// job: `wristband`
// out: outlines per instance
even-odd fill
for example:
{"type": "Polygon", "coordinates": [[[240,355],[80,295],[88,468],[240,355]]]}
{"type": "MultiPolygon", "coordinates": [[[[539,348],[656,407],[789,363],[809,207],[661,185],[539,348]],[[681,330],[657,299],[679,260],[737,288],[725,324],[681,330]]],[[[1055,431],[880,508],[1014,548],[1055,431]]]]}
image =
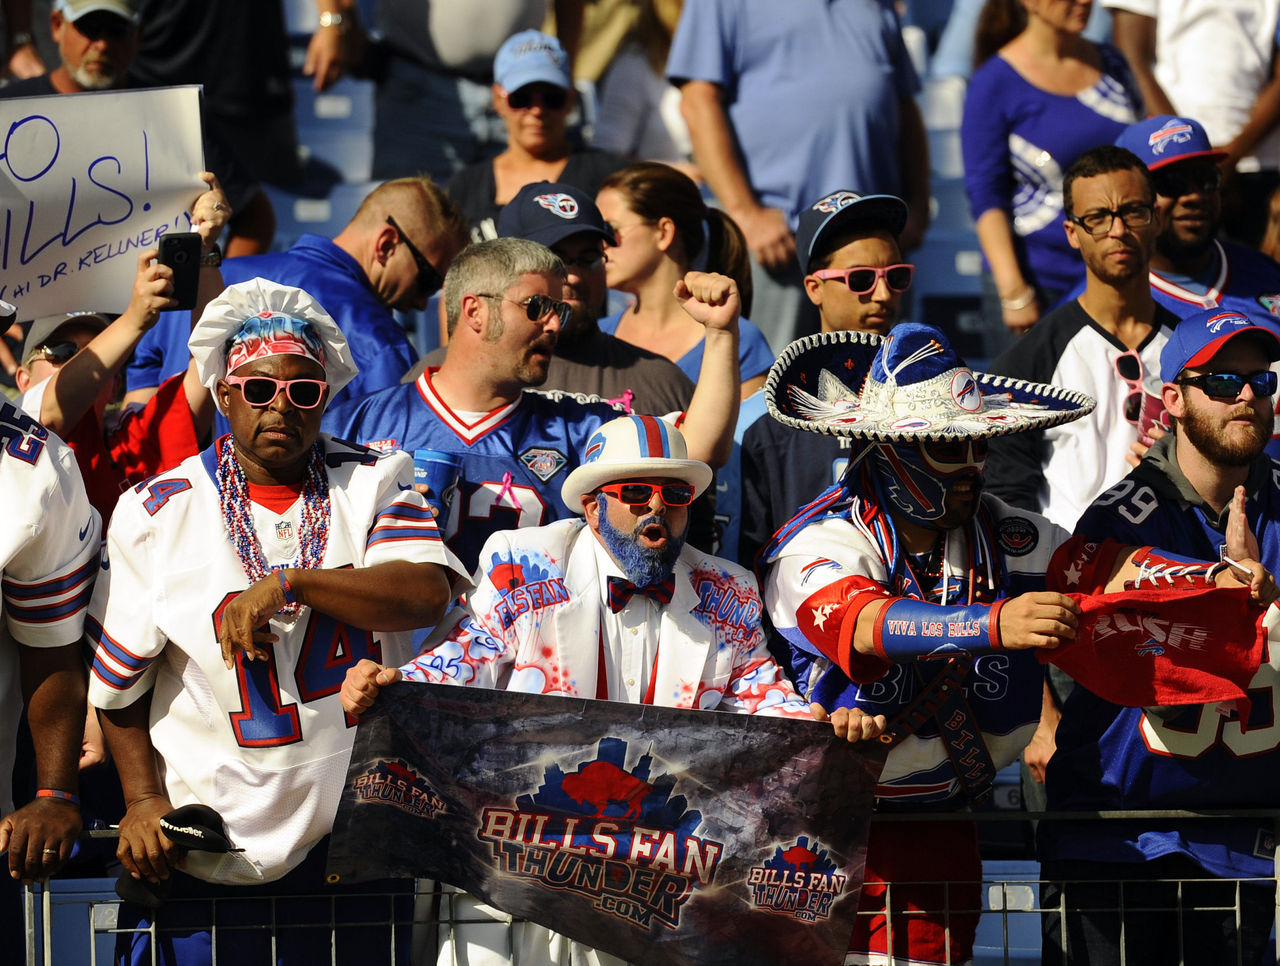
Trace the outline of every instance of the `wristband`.
{"type": "Polygon", "coordinates": [[[998,625],[998,612],[1004,601],[997,601],[994,605],[974,604],[959,606],[945,606],[900,596],[883,608],[877,616],[873,634],[873,645],[877,654],[890,661],[901,662],[953,652],[978,653],[1000,648],[998,625]]]}
{"type": "Polygon", "coordinates": [[[1009,311],[1017,311],[1025,308],[1032,304],[1036,298],[1036,293],[1034,287],[1028,285],[1024,290],[1022,294],[1014,298],[1007,298],[1001,297],[1000,302],[1002,309],[1009,311]]]}
{"type": "Polygon", "coordinates": [[[58,789],[45,788],[37,789],[36,798],[42,798],[60,800],[65,801],[74,806],[78,807],[80,803],[80,799],[76,794],[58,789]]]}
{"type": "Polygon", "coordinates": [[[293,605],[297,603],[293,590],[290,583],[284,575],[283,568],[274,570],[284,594],[286,605],[293,605]]]}

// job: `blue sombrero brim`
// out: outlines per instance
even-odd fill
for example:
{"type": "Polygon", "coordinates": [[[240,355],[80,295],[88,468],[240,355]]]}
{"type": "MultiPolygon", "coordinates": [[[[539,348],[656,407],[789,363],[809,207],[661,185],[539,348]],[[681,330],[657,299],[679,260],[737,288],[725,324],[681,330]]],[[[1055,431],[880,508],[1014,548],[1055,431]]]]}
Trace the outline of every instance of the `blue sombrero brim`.
{"type": "Polygon", "coordinates": [[[978,391],[980,398],[972,408],[945,410],[924,405],[887,410],[867,406],[867,379],[884,338],[870,332],[833,332],[803,337],[787,346],[769,371],[765,386],[765,401],[771,416],[784,424],[807,431],[887,443],[956,438],[988,438],[1055,426],[1081,418],[1094,410],[1096,401],[1086,394],[1061,387],[959,368],[939,376],[978,391]]]}

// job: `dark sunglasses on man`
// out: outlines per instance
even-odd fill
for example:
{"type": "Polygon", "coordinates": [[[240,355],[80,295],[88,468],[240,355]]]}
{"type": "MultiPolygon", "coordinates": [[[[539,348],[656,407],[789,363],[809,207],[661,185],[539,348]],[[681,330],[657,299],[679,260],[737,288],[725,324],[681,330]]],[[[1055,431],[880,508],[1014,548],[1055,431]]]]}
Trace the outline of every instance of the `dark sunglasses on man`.
{"type": "Polygon", "coordinates": [[[414,260],[417,267],[417,279],[416,283],[419,296],[425,298],[429,297],[439,291],[443,285],[443,277],[412,242],[390,214],[385,220],[397,233],[400,239],[404,243],[414,260]]]}
{"type": "Polygon", "coordinates": [[[281,380],[265,376],[251,376],[245,377],[229,375],[224,378],[228,385],[240,389],[247,404],[255,408],[266,408],[284,391],[290,403],[297,409],[312,409],[319,405],[328,383],[324,380],[304,379],[281,380]]]}
{"type": "Polygon", "coordinates": [[[1211,398],[1234,400],[1239,397],[1246,382],[1251,388],[1254,396],[1258,398],[1266,398],[1274,395],[1277,389],[1277,373],[1271,370],[1265,370],[1260,372],[1245,375],[1234,373],[1207,373],[1195,376],[1185,376],[1177,380],[1177,385],[1198,387],[1211,398]]]}
{"type": "Polygon", "coordinates": [[[37,356],[56,366],[63,365],[76,355],[80,347],[72,342],[59,342],[42,344],[33,349],[27,361],[28,366],[37,356]]]}
{"type": "Polygon", "coordinates": [[[1195,165],[1183,165],[1175,164],[1151,172],[1151,180],[1158,195],[1170,198],[1175,198],[1194,193],[1205,194],[1220,189],[1222,182],[1222,171],[1216,164],[1202,163],[1195,165]]]}
{"type": "Polygon", "coordinates": [[[601,486],[599,490],[629,506],[645,505],[649,503],[655,490],[659,491],[663,502],[669,506],[686,506],[692,503],[694,496],[694,487],[686,483],[674,483],[659,485],[640,482],[627,482],[601,486]]]}
{"type": "Polygon", "coordinates": [[[910,287],[915,265],[903,263],[883,267],[857,266],[844,269],[826,269],[813,272],[813,276],[821,280],[842,280],[853,294],[860,295],[870,294],[878,284],[880,279],[884,278],[889,289],[895,293],[904,292],[910,287]]]}
{"type": "Polygon", "coordinates": [[[572,307],[567,303],[542,294],[535,294],[523,300],[515,300],[499,294],[475,293],[476,297],[510,302],[514,304],[520,305],[524,308],[527,319],[532,322],[540,322],[553,313],[557,316],[562,327],[569,324],[572,314],[572,307]]]}

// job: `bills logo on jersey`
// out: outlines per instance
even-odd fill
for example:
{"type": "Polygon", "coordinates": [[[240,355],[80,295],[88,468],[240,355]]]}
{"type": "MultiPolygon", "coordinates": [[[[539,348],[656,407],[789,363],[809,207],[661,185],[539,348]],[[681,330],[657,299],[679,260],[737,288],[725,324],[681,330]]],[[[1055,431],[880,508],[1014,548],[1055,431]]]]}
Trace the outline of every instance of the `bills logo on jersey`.
{"type": "Polygon", "coordinates": [[[363,774],[357,777],[352,786],[357,802],[389,805],[416,817],[433,818],[445,808],[445,801],[431,789],[431,785],[401,758],[380,760],[363,774]]]}
{"type": "Polygon", "coordinates": [[[570,220],[577,216],[579,209],[578,203],[570,195],[563,193],[549,193],[536,196],[534,200],[539,206],[564,219],[570,220]]]}
{"type": "Polygon", "coordinates": [[[675,794],[676,778],[668,774],[652,775],[654,756],[645,753],[628,766],[628,742],[617,738],[603,738],[598,742],[595,760],[547,764],[541,785],[531,793],[517,797],[511,808],[491,807],[482,810],[476,835],[491,848],[495,872],[502,876],[536,880],[542,885],[583,895],[597,910],[645,929],[658,925],[676,928],[684,905],[697,891],[710,887],[724,850],[724,843],[695,836],[703,820],[700,812],[689,809],[685,794],[675,794]]]}
{"type": "Polygon", "coordinates": [[[749,870],[747,880],[751,895],[751,902],[755,907],[785,914],[801,922],[814,922],[829,918],[832,905],[845,891],[849,877],[836,872],[837,867],[820,844],[804,836],[800,836],[786,847],[777,846],[771,858],[749,870]]]}
{"type": "Polygon", "coordinates": [[[281,542],[292,540],[294,533],[294,528],[291,520],[280,520],[275,523],[274,527],[276,539],[281,542]]]}
{"type": "Polygon", "coordinates": [[[856,193],[847,191],[838,191],[821,199],[812,206],[814,210],[828,214],[833,214],[860,200],[862,196],[856,193]]]}
{"type": "Polygon", "coordinates": [[[1265,293],[1257,296],[1257,302],[1270,314],[1274,316],[1280,316],[1280,293],[1265,293]]]}
{"type": "Polygon", "coordinates": [[[1019,517],[1008,517],[998,523],[997,543],[1006,554],[1013,556],[1024,556],[1033,551],[1038,543],[1038,530],[1029,520],[1019,517]]]}
{"type": "Polygon", "coordinates": [[[544,482],[548,481],[568,463],[567,458],[561,453],[555,449],[534,447],[526,450],[519,457],[526,467],[544,482]]]}
{"type": "Polygon", "coordinates": [[[398,448],[397,439],[382,439],[378,440],[371,440],[364,444],[370,449],[376,450],[380,452],[388,452],[393,451],[398,448]]]}
{"type": "Polygon", "coordinates": [[[1161,155],[1169,145],[1185,143],[1191,140],[1193,132],[1192,126],[1178,119],[1172,119],[1148,136],[1148,145],[1151,149],[1153,154],[1161,155]]]}

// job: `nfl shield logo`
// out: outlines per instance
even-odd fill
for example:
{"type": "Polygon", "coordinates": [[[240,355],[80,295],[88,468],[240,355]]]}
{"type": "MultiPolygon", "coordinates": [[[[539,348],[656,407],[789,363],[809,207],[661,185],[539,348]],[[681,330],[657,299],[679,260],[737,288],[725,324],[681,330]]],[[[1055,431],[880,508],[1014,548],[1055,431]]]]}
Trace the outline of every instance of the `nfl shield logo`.
{"type": "Polygon", "coordinates": [[[287,520],[280,520],[275,523],[275,534],[277,539],[281,541],[286,541],[293,538],[293,525],[291,521],[287,520]]]}
{"type": "Polygon", "coordinates": [[[556,450],[543,448],[530,448],[520,455],[521,461],[536,475],[545,483],[553,476],[567,463],[567,458],[556,450]]]}

